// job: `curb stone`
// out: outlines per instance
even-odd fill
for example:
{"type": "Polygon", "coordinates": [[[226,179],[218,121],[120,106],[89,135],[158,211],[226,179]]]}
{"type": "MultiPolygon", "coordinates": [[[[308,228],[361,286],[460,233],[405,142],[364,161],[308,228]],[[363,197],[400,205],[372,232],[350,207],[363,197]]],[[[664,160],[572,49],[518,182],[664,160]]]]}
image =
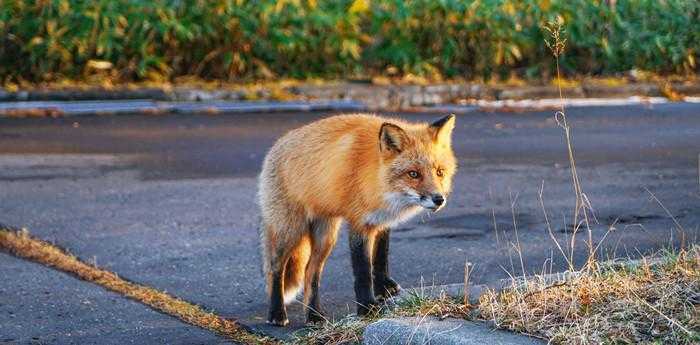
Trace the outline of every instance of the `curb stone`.
{"type": "Polygon", "coordinates": [[[155,114],[186,113],[202,113],[206,114],[235,113],[281,112],[292,111],[306,112],[313,111],[361,111],[367,109],[362,103],[354,101],[326,101],[292,102],[215,101],[207,102],[161,102],[140,99],[140,100],[98,101],[40,101],[18,102],[0,102],[0,117],[56,116],[76,116],[97,114],[102,115],[113,115],[134,113],[155,114]]]}
{"type": "MultiPolygon", "coordinates": [[[[496,101],[474,100],[467,104],[439,104],[428,106],[413,106],[409,104],[406,108],[398,109],[384,106],[387,101],[378,109],[362,101],[346,100],[277,101],[223,101],[219,100],[182,102],[156,101],[144,99],[82,101],[36,101],[0,102],[0,117],[66,117],[86,115],[102,115],[143,114],[148,115],[185,113],[206,114],[225,114],[248,113],[333,111],[340,112],[381,111],[403,111],[416,112],[466,114],[478,111],[490,112],[495,111],[513,112],[555,110],[563,105],[568,108],[579,107],[624,106],[641,106],[650,107],[657,104],[666,104],[672,101],[662,97],[631,97],[627,98],[573,98],[564,100],[552,99],[500,100],[496,101]]],[[[700,97],[686,97],[685,103],[700,103],[700,97]]]]}
{"type": "MultiPolygon", "coordinates": [[[[553,86],[532,86],[530,87],[497,89],[497,100],[514,100],[537,99],[549,98],[551,99],[559,97],[559,91],[557,87],[553,86]]],[[[585,92],[583,87],[562,87],[562,94],[569,98],[580,98],[593,97],[585,92]]]]}
{"type": "Polygon", "coordinates": [[[383,319],[367,326],[363,335],[363,345],[370,345],[419,345],[497,345],[501,344],[524,345],[547,344],[542,340],[511,332],[499,330],[494,330],[482,324],[458,319],[448,318],[443,320],[433,317],[414,317],[408,318],[383,319]]]}
{"type": "Polygon", "coordinates": [[[587,85],[583,86],[583,92],[589,97],[621,97],[633,95],[638,96],[656,97],[663,96],[659,86],[655,84],[640,83],[638,84],[632,84],[616,86],[587,85]]]}
{"type": "MultiPolygon", "coordinates": [[[[453,104],[471,100],[500,101],[513,101],[529,99],[559,98],[558,88],[552,85],[511,87],[505,86],[493,86],[475,83],[448,83],[428,85],[381,85],[346,82],[338,82],[321,85],[302,84],[282,88],[282,92],[292,96],[298,101],[322,100],[329,101],[351,101],[360,102],[366,106],[368,110],[405,110],[417,107],[428,107],[443,104],[453,104]]],[[[240,89],[229,90],[223,89],[208,90],[182,86],[171,88],[134,88],[106,89],[102,88],[53,90],[28,90],[10,91],[0,90],[0,102],[56,101],[145,99],[153,101],[188,102],[233,101],[246,101],[251,91],[240,89]]],[[[657,97],[662,96],[661,87],[653,83],[636,83],[613,86],[584,83],[580,86],[564,87],[562,91],[566,98],[602,98],[657,97]]],[[[686,96],[700,96],[700,83],[692,81],[669,83],[670,88],[686,96]]],[[[254,97],[262,101],[275,101],[274,93],[269,87],[254,91],[254,97]]]]}
{"type": "Polygon", "coordinates": [[[156,88],[119,89],[109,90],[98,88],[93,88],[84,90],[77,89],[73,90],[69,89],[63,90],[23,90],[11,92],[5,91],[0,89],[0,102],[15,102],[38,101],[57,101],[106,100],[125,100],[144,99],[164,101],[173,100],[166,89],[156,88]]]}

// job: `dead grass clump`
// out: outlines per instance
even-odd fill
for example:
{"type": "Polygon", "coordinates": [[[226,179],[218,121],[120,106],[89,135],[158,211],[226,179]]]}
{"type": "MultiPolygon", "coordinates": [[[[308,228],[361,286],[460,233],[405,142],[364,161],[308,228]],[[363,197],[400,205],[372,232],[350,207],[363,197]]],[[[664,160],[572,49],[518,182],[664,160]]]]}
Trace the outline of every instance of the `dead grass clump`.
{"type": "Polygon", "coordinates": [[[16,256],[42,264],[73,275],[83,280],[91,282],[140,302],[156,310],[178,318],[185,322],[217,333],[232,340],[246,344],[277,344],[278,342],[266,337],[262,337],[249,332],[236,322],[205,311],[200,307],[177,298],[166,293],[146,286],[124,280],[113,273],[83,262],[74,256],[51,244],[32,237],[26,230],[16,231],[0,228],[0,248],[16,256]]]}
{"type": "Polygon", "coordinates": [[[290,343],[294,345],[330,345],[353,344],[360,344],[362,341],[362,337],[364,330],[368,324],[376,320],[376,317],[362,318],[354,316],[349,316],[337,321],[333,321],[311,325],[305,329],[293,335],[290,343]]]}
{"type": "Polygon", "coordinates": [[[296,345],[309,344],[327,345],[358,344],[362,343],[365,327],[381,318],[408,317],[416,317],[420,319],[432,316],[442,319],[449,317],[471,319],[470,313],[474,306],[462,304],[461,299],[452,297],[442,293],[436,297],[424,294],[421,290],[413,290],[391,300],[381,309],[372,314],[362,318],[352,315],[336,321],[316,324],[301,331],[294,336],[291,343],[296,345]]]}
{"type": "Polygon", "coordinates": [[[566,283],[545,284],[543,279],[531,279],[530,283],[505,290],[499,294],[489,291],[480,298],[480,312],[482,318],[494,321],[497,327],[525,333],[561,344],[628,343],[697,344],[700,340],[700,247],[696,246],[689,250],[683,250],[675,254],[665,253],[663,262],[653,266],[645,262],[637,267],[615,268],[602,268],[582,272],[566,283]]]}
{"type": "Polygon", "coordinates": [[[415,317],[422,317],[433,316],[442,319],[450,317],[468,319],[470,318],[470,313],[474,306],[463,303],[462,299],[449,296],[442,291],[437,297],[430,296],[426,296],[418,290],[413,290],[396,302],[395,307],[388,312],[388,317],[398,317],[402,316],[415,317]]]}

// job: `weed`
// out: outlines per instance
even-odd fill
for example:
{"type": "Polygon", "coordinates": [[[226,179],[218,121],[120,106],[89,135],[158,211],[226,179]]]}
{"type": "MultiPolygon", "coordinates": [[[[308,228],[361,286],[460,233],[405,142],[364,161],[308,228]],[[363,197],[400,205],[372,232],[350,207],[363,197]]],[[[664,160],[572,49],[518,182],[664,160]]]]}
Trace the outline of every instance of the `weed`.
{"type": "Polygon", "coordinates": [[[565,282],[549,283],[538,277],[531,278],[529,284],[508,289],[500,293],[489,291],[480,298],[481,318],[493,320],[498,327],[548,339],[553,343],[564,344],[617,343],[642,343],[693,344],[700,340],[700,312],[697,307],[700,296],[700,247],[695,246],[687,250],[682,249],[672,255],[664,254],[658,264],[650,264],[647,259],[635,266],[602,267],[594,271],[584,271],[565,282]]]}

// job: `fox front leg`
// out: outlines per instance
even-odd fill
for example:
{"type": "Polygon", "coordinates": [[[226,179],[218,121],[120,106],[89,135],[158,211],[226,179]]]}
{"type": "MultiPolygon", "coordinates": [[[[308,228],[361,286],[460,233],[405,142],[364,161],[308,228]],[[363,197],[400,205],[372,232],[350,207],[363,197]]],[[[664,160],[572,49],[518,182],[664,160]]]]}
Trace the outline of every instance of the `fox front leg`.
{"type": "Polygon", "coordinates": [[[362,234],[355,231],[350,231],[349,240],[351,255],[352,266],[354,275],[354,287],[357,305],[357,313],[360,317],[366,315],[378,304],[374,296],[372,277],[372,267],[370,255],[370,238],[362,234]]]}
{"type": "Polygon", "coordinates": [[[388,264],[390,229],[384,229],[386,230],[379,231],[374,240],[374,251],[372,263],[373,273],[373,287],[376,297],[380,299],[385,299],[397,294],[401,289],[400,285],[390,277],[389,273],[388,264]]]}

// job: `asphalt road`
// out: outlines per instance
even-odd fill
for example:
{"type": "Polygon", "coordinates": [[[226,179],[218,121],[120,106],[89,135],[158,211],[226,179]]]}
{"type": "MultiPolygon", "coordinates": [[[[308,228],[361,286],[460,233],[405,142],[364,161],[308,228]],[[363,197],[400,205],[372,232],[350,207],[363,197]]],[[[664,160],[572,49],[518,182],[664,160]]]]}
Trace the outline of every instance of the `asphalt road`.
{"type": "MultiPolygon", "coordinates": [[[[246,114],[242,115],[102,116],[50,119],[0,119],[0,223],[29,228],[34,235],[53,242],[128,279],[159,288],[225,316],[238,319],[261,330],[281,334],[264,326],[266,303],[258,249],[258,212],[255,202],[256,176],[265,152],[283,132],[329,114],[307,113],[246,114]]],[[[513,275],[565,269],[565,261],[548,234],[542,203],[556,239],[566,248],[571,236],[570,227],[574,198],[566,146],[551,111],[523,113],[471,113],[458,116],[453,141],[461,165],[447,207],[438,214],[418,217],[392,233],[391,268],[394,278],[406,287],[462,282],[465,260],[475,264],[474,283],[485,283],[513,275]]],[[[600,258],[633,257],[683,242],[696,242],[700,233],[700,179],[698,172],[700,149],[700,104],[666,104],[662,105],[569,109],[579,180],[595,214],[592,227],[594,241],[600,258]],[[668,217],[671,213],[683,230],[668,217]],[[649,194],[659,199],[668,213],[649,194]]],[[[212,343],[211,335],[189,326],[173,327],[175,320],[61,273],[0,254],[0,334],[0,343],[120,343],[130,339],[152,340],[187,339],[187,343],[212,343]],[[81,301],[92,298],[95,302],[88,308],[81,301]]],[[[342,236],[326,267],[322,284],[322,302],[335,319],[355,311],[347,237],[342,236]]],[[[573,259],[579,265],[586,260],[585,234],[578,234],[573,259]]],[[[289,309],[293,330],[304,320],[298,303],[289,309]]],[[[402,114],[406,119],[429,121],[442,114],[402,114]]]]}

